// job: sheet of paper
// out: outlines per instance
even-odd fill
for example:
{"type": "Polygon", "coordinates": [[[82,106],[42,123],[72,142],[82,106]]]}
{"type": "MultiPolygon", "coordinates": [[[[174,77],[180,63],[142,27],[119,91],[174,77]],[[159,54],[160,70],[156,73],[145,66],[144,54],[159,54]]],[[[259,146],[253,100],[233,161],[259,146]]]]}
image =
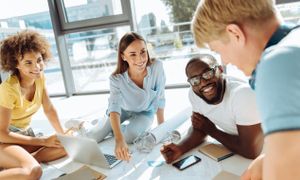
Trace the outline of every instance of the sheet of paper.
{"type": "Polygon", "coordinates": [[[182,139],[188,132],[190,127],[192,127],[192,123],[191,122],[190,117],[178,127],[172,132],[174,132],[178,133],[180,135],[180,139],[182,139]]]}
{"type": "Polygon", "coordinates": [[[165,122],[158,126],[149,132],[155,137],[156,143],[158,143],[162,140],[166,138],[167,135],[177,128],[182,124],[189,119],[192,114],[192,110],[191,107],[189,107],[185,109],[176,114],[169,119],[165,122]]]}

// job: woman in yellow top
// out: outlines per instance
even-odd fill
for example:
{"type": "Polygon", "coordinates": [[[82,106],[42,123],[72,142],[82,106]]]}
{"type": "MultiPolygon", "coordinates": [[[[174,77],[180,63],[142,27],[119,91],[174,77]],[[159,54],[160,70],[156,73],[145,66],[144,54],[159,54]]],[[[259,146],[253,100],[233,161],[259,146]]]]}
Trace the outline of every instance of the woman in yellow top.
{"type": "Polygon", "coordinates": [[[0,169],[4,168],[0,173],[0,179],[39,179],[43,171],[38,162],[46,162],[55,160],[66,155],[66,154],[55,134],[49,137],[34,137],[34,134],[30,127],[31,118],[33,114],[37,112],[41,105],[47,117],[57,133],[64,133],[60,124],[57,113],[50,100],[45,85],[45,81],[43,73],[44,67],[44,63],[51,57],[50,46],[44,37],[32,30],[26,30],[14,35],[10,36],[1,42],[0,56],[1,68],[4,71],[10,72],[10,77],[0,85],[0,169]]]}

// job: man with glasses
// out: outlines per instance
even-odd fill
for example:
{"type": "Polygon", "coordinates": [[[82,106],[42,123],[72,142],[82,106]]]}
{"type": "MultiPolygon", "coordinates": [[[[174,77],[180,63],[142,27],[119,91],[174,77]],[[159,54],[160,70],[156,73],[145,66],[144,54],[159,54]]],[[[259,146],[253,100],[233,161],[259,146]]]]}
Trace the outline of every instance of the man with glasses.
{"type": "Polygon", "coordinates": [[[262,149],[263,139],[259,116],[256,107],[254,93],[249,86],[248,83],[240,79],[233,77],[224,75],[222,67],[213,56],[207,54],[197,57],[191,59],[186,66],[186,74],[191,87],[189,93],[189,98],[193,109],[193,113],[191,117],[192,127],[188,135],[183,141],[176,145],[172,143],[165,145],[161,148],[161,152],[166,160],[167,163],[170,163],[177,159],[182,155],[202,143],[207,135],[208,135],[217,140],[233,152],[252,159],[258,156],[262,149]]]}

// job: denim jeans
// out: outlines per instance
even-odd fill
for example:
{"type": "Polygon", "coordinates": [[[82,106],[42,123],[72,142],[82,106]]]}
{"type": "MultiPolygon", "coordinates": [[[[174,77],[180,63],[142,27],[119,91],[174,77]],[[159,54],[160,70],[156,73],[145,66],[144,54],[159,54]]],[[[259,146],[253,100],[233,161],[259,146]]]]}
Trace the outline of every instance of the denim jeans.
{"type": "Polygon", "coordinates": [[[30,129],[30,127],[24,130],[16,127],[12,125],[9,125],[9,131],[12,132],[13,132],[24,135],[29,136],[35,137],[36,136],[32,129],[31,127],[30,129]]]}
{"type": "MultiPolygon", "coordinates": [[[[152,125],[154,117],[155,116],[151,113],[147,112],[130,112],[122,110],[120,118],[121,124],[121,130],[127,143],[131,144],[136,137],[137,137],[144,132],[150,129],[152,125]]],[[[92,130],[88,132],[87,136],[94,139],[98,142],[101,142],[112,130],[111,126],[110,119],[107,115],[103,118],[98,120],[98,123],[94,126],[92,130]]]]}

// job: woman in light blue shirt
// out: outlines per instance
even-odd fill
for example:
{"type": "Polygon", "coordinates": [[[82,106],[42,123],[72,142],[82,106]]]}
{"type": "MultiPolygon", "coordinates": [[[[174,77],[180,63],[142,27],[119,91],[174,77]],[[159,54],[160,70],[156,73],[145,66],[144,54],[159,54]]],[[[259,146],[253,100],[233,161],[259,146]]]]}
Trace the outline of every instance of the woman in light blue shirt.
{"type": "Polygon", "coordinates": [[[145,40],[141,36],[134,32],[127,32],[121,39],[119,43],[117,68],[110,77],[110,92],[109,103],[107,111],[110,121],[106,121],[101,129],[101,135],[96,138],[100,142],[112,129],[114,133],[116,145],[115,148],[115,154],[118,159],[129,160],[130,156],[127,143],[132,143],[137,136],[150,129],[151,125],[153,124],[154,114],[158,115],[157,116],[158,125],[164,122],[164,115],[165,97],[164,93],[165,83],[165,76],[162,62],[152,59],[150,59],[145,40]]]}

